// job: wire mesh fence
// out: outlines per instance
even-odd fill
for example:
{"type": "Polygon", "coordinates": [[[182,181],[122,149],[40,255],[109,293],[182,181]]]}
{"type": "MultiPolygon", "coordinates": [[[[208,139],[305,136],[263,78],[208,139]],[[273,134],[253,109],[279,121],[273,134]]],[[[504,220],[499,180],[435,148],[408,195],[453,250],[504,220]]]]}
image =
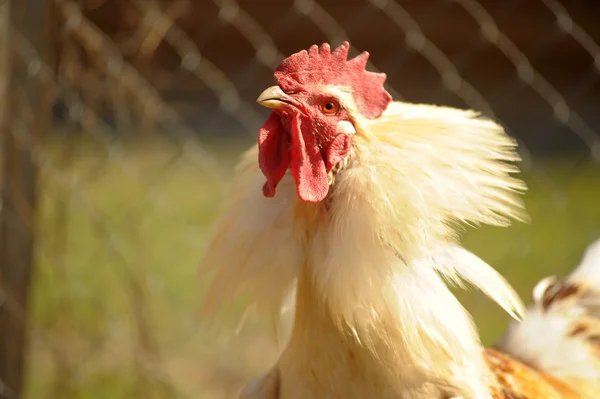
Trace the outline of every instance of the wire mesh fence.
{"type": "MultiPolygon", "coordinates": [[[[499,121],[519,140],[525,178],[531,189],[525,200],[533,219],[532,225],[468,232],[464,244],[502,271],[527,300],[534,283],[542,276],[565,272],[576,263],[583,247],[600,235],[600,27],[596,21],[600,5],[593,1],[457,0],[418,2],[391,0],[316,1],[152,0],[0,0],[0,124],[1,134],[0,335],[3,344],[0,395],[7,397],[231,397],[245,380],[268,366],[278,351],[261,322],[247,323],[243,331],[211,329],[212,324],[195,316],[204,281],[195,271],[210,224],[229,183],[231,167],[239,153],[254,140],[266,114],[253,100],[272,82],[272,69],[287,55],[316,43],[350,41],[352,54],[366,49],[372,54],[368,69],[388,73],[387,87],[396,100],[473,108],[499,121]],[[21,356],[14,351],[27,338],[24,373],[18,373],[21,356]]],[[[466,294],[464,299],[480,327],[485,342],[489,343],[502,332],[507,319],[488,303],[466,294]]],[[[224,315],[225,322],[240,315],[224,315]]]]}

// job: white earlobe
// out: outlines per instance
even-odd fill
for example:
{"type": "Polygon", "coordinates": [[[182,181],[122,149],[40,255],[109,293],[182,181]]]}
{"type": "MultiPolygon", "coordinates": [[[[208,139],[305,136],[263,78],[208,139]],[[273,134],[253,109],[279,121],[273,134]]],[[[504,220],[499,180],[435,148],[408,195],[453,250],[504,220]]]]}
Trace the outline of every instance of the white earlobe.
{"type": "Polygon", "coordinates": [[[340,121],[337,125],[337,132],[340,134],[355,134],[356,130],[352,123],[349,121],[340,121]]]}

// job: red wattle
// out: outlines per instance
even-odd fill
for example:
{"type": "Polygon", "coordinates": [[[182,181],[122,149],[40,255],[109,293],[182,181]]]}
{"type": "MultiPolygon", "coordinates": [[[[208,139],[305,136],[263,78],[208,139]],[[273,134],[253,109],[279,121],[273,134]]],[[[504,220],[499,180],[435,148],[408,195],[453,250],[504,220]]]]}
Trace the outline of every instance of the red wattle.
{"type": "Polygon", "coordinates": [[[259,167],[267,180],[263,187],[263,193],[265,197],[273,197],[276,192],[276,188],[290,166],[296,187],[298,196],[305,202],[319,202],[325,199],[329,190],[329,186],[327,174],[348,155],[351,149],[351,136],[344,134],[339,134],[328,144],[324,154],[322,153],[313,130],[311,122],[308,118],[299,113],[295,113],[291,118],[288,133],[284,127],[280,115],[273,111],[260,130],[258,139],[259,159],[259,167]]]}
{"type": "Polygon", "coordinates": [[[297,112],[292,118],[290,126],[292,140],[291,163],[292,174],[295,181],[298,195],[304,202],[319,202],[326,198],[329,188],[326,167],[310,122],[307,118],[303,117],[297,112]]]}
{"type": "Polygon", "coordinates": [[[258,141],[259,159],[259,166],[267,181],[263,187],[263,193],[265,197],[274,197],[277,185],[281,180],[285,174],[290,163],[290,139],[282,124],[281,117],[276,112],[272,112],[259,131],[258,141]]]}

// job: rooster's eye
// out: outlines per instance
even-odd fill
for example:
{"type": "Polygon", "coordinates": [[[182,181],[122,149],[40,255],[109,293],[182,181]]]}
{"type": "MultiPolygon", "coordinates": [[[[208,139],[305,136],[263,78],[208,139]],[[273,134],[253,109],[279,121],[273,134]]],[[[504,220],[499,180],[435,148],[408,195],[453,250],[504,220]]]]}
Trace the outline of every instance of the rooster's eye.
{"type": "Polygon", "coordinates": [[[322,112],[326,114],[332,114],[336,112],[337,110],[337,106],[335,103],[331,102],[326,102],[328,103],[324,103],[321,107],[322,112]]]}

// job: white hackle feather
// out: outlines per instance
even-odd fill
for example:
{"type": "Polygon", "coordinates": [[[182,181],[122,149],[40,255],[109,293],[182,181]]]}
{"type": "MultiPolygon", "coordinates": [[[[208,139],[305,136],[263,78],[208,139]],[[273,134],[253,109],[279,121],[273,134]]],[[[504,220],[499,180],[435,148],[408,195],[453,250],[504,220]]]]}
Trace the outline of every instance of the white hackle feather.
{"type": "Polygon", "coordinates": [[[587,248],[580,264],[568,277],[561,281],[553,277],[544,278],[533,290],[533,301],[523,321],[519,323],[513,322],[497,346],[516,358],[567,383],[584,398],[600,398],[600,239],[587,248]]]}
{"type": "Polygon", "coordinates": [[[462,288],[465,282],[479,289],[500,306],[514,319],[520,320],[525,312],[523,304],[518,295],[505,278],[494,269],[477,256],[463,248],[457,245],[451,245],[441,250],[436,256],[437,261],[434,260],[436,269],[439,272],[451,282],[462,288]]]}
{"type": "MultiPolygon", "coordinates": [[[[256,302],[266,305],[276,312],[297,278],[307,273],[309,277],[297,283],[312,287],[299,289],[296,301],[307,301],[301,296],[311,293],[310,303],[327,309],[326,313],[342,338],[324,349],[300,337],[315,331],[295,331],[285,353],[295,359],[310,357],[312,368],[337,359],[335,374],[330,375],[320,393],[361,392],[368,397],[428,398],[446,392],[468,398],[490,398],[489,387],[493,383],[484,363],[480,342],[470,317],[444,283],[444,278],[456,283],[464,281],[480,289],[516,318],[523,312],[521,302],[507,282],[483,261],[460,247],[457,240],[457,227],[460,223],[507,225],[511,219],[526,220],[519,195],[525,188],[524,183],[509,174],[519,171],[511,162],[519,160],[514,143],[500,126],[472,111],[395,102],[390,104],[383,116],[375,120],[362,119],[359,115],[352,121],[356,131],[352,153],[336,173],[328,198],[321,204],[306,204],[299,201],[289,175],[282,180],[273,199],[263,198],[261,190],[264,178],[256,165],[256,147],[247,154],[239,173],[234,194],[219,221],[204,261],[217,275],[206,299],[211,305],[230,300],[233,294],[248,292],[256,302]],[[341,342],[362,354],[364,367],[377,368],[379,379],[384,373],[388,396],[380,385],[368,391],[369,381],[350,381],[341,361],[348,352],[336,347],[341,342]],[[377,359],[376,366],[365,359],[377,359]]],[[[280,363],[280,374],[284,376],[290,366],[300,374],[298,362],[285,362],[285,355],[280,363]]],[[[318,391],[321,382],[313,381],[312,392],[318,391]]],[[[341,102],[352,106],[351,94],[341,102]]],[[[335,371],[325,366],[323,374],[335,371]]],[[[324,322],[309,327],[319,329],[324,322]]],[[[370,375],[365,369],[362,376],[370,375]]]]}
{"type": "Polygon", "coordinates": [[[211,311],[225,303],[232,303],[237,297],[244,296],[250,298],[249,305],[258,305],[259,309],[267,310],[271,313],[276,324],[284,303],[293,289],[299,265],[304,261],[303,238],[299,236],[292,223],[296,194],[291,176],[285,176],[279,184],[278,195],[271,199],[264,197],[261,190],[264,180],[256,161],[257,157],[256,146],[246,153],[238,166],[236,178],[233,183],[234,190],[224,205],[221,216],[213,228],[213,234],[202,263],[201,273],[213,274],[211,283],[203,302],[205,310],[211,311]]]}

